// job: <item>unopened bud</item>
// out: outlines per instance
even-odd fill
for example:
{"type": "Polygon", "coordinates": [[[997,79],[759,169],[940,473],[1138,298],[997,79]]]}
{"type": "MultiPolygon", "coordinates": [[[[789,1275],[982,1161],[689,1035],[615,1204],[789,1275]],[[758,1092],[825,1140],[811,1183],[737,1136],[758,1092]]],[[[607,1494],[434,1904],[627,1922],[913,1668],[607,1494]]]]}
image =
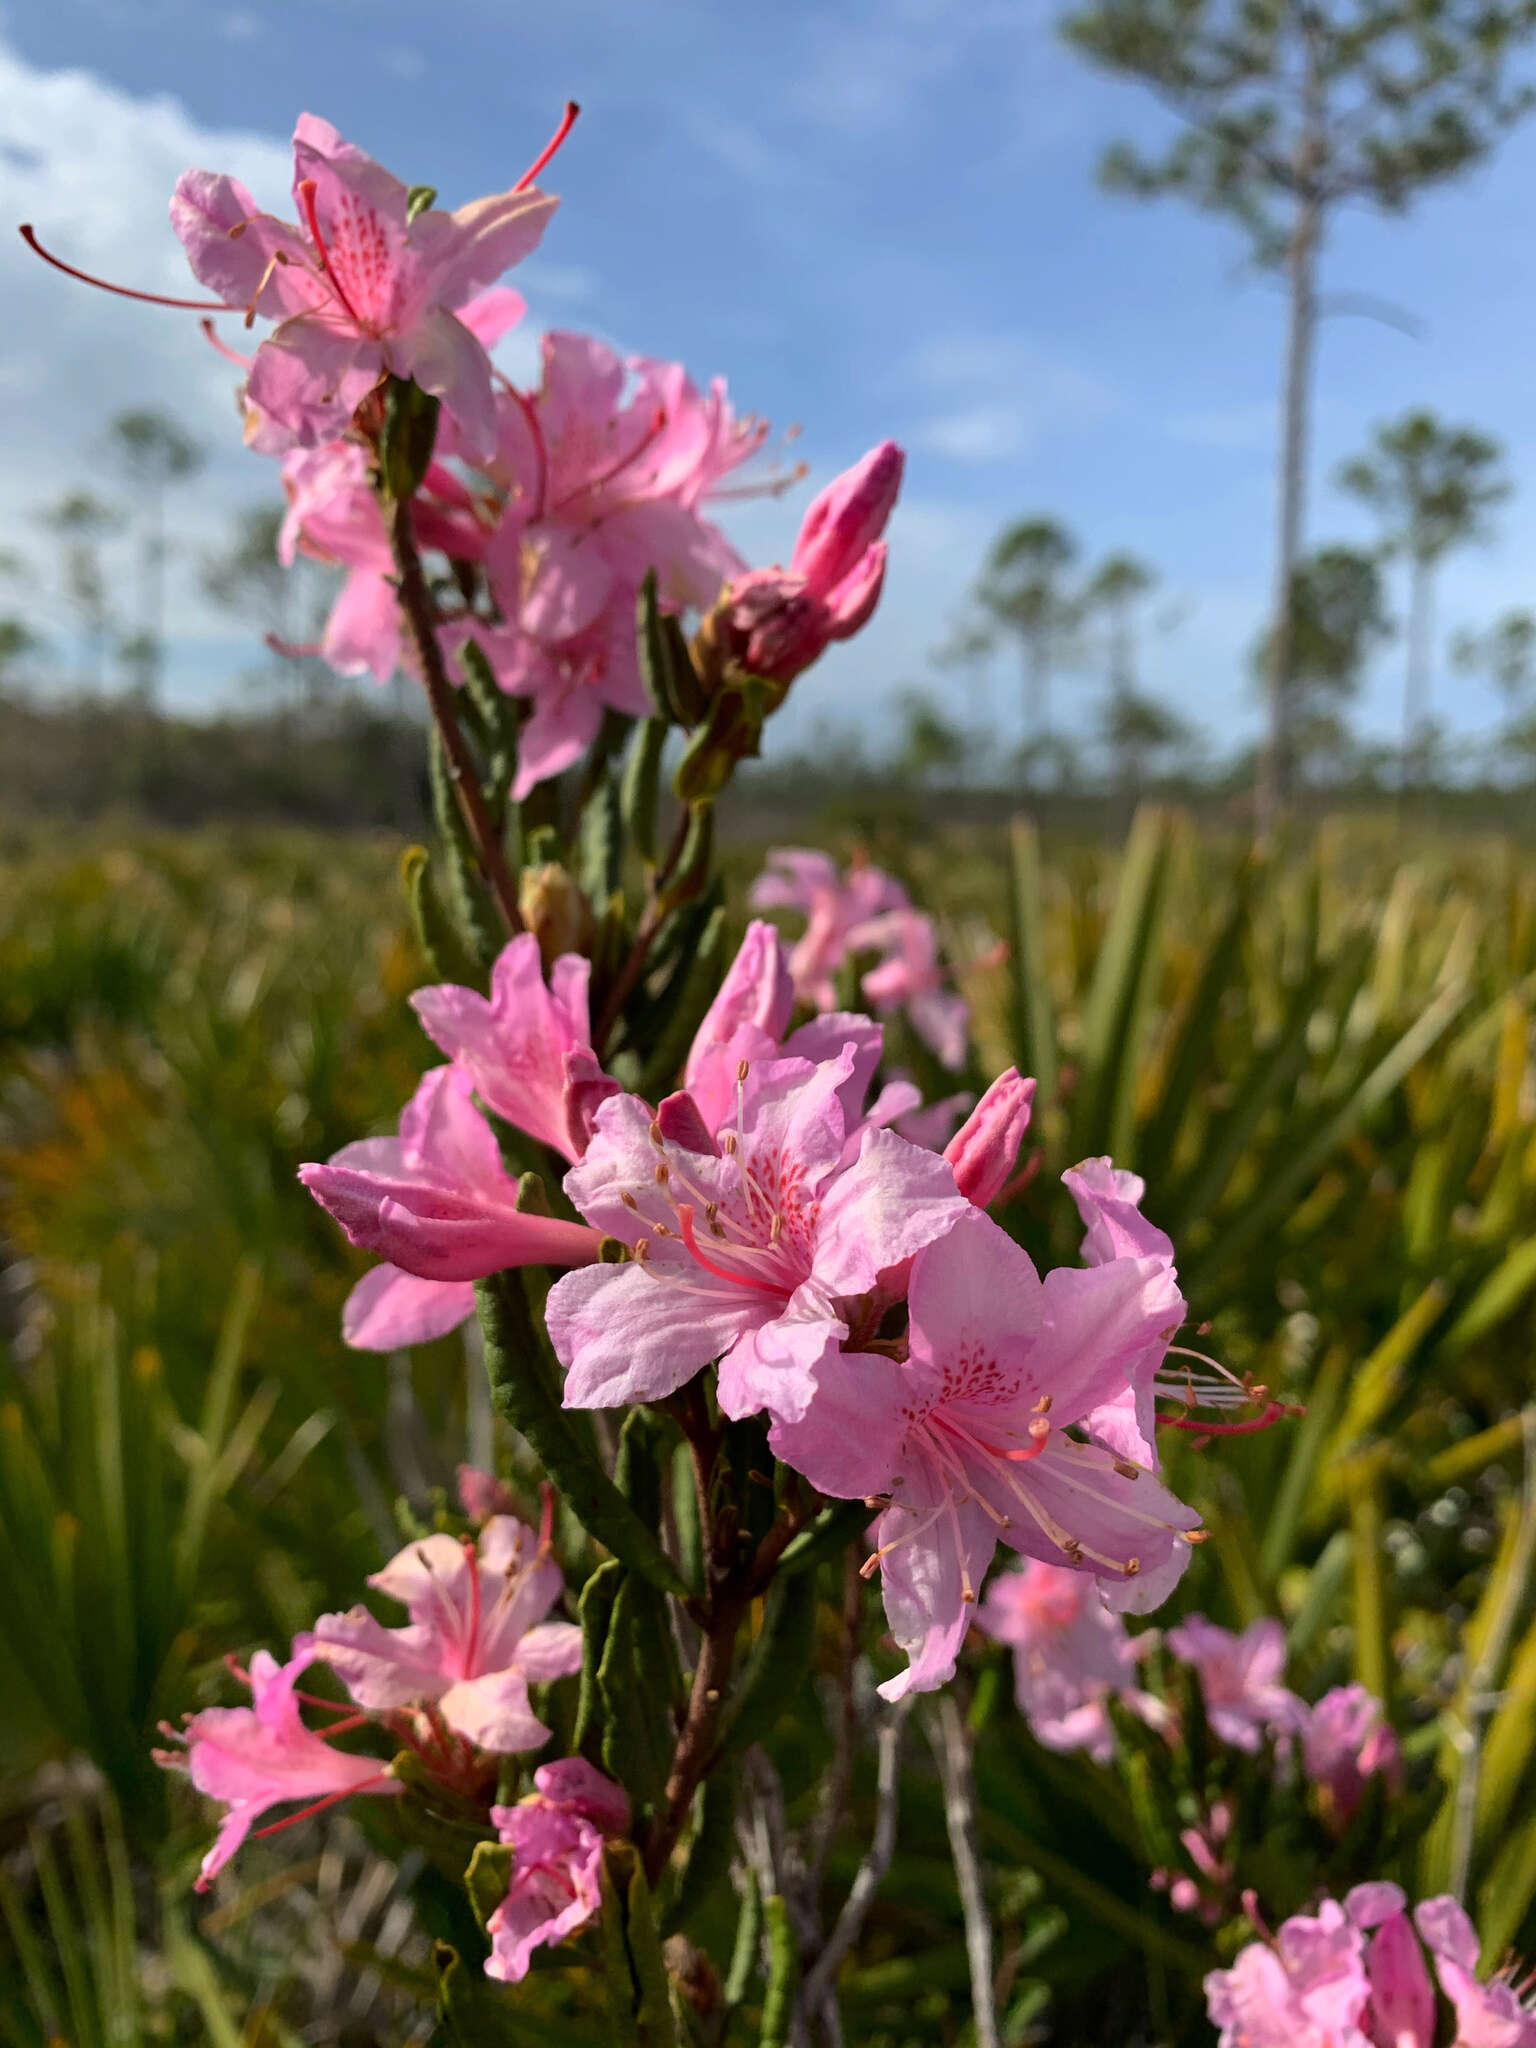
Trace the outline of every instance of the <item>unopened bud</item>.
{"type": "Polygon", "coordinates": [[[1010,1068],[993,1082],[943,1153],[953,1169],[959,1191],[979,1208],[987,1208],[1007,1184],[1029,1121],[1036,1083],[1020,1076],[1016,1068],[1010,1068]]]}
{"type": "Polygon", "coordinates": [[[536,936],[546,970],[563,954],[588,952],[595,934],[595,922],[589,901],[568,871],[559,862],[549,862],[523,869],[519,884],[519,910],[526,928],[536,936]]]}
{"type": "Polygon", "coordinates": [[[888,439],[820,492],[806,512],[791,562],[792,572],[803,578],[811,597],[829,602],[836,587],[849,577],[884,531],[896,503],[904,468],[904,454],[896,444],[888,439]]]}

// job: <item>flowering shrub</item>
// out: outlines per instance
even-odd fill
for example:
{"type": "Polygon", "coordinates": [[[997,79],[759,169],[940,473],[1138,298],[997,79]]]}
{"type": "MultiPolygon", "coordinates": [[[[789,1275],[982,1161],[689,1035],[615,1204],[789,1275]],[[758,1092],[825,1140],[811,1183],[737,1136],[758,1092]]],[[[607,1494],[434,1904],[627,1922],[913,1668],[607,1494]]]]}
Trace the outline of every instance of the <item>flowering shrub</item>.
{"type": "MultiPolygon", "coordinates": [[[[341,672],[414,676],[427,702],[437,847],[410,849],[402,868],[426,978],[411,998],[429,1060],[391,1135],[357,1135],[299,1178],[370,1265],[342,1311],[349,1346],[386,1353],[471,1325],[509,1452],[507,1473],[473,1472],[368,1583],[389,1608],[306,1615],[283,1664],[263,1648],[234,1668],[252,1703],[194,1711],[159,1760],[225,1811],[196,1883],[211,1885],[242,1845],[347,1800],[453,1891],[435,1956],[437,2002],[461,2038],[517,2038],[531,1976],[568,1972],[576,2009],[599,1972],[615,2041],[714,2041],[750,2005],[765,2043],[843,2039],[837,1980],[891,1859],[903,1726],[916,1708],[934,1746],[963,1907],[978,2040],[996,2039],[994,1967],[975,1841],[974,1733],[994,1713],[999,1649],[1011,1651],[1018,1708],[1044,1750],[1121,1777],[1159,1913],[1233,1943],[1255,1896],[1298,1910],[1336,1873],[1390,1858],[1433,1803],[1371,1690],[1337,1684],[1310,1705],[1287,1687],[1281,1622],[1141,1624],[1173,1595],[1207,1529],[1163,1468],[1163,1426],[1219,1444],[1296,1411],[1176,1340],[1190,1318],[1170,1237],[1145,1214],[1146,1185],[1095,1146],[1059,1179],[1074,1242],[1057,1258],[1017,1229],[1036,1083],[983,1067],[937,925],[893,875],[801,848],[771,852],[750,903],[802,920],[792,939],[758,919],[731,950],[714,812],[784,698],[879,602],[904,458],[885,441],[814,498],[784,566],[749,567],[710,516],[732,476],[762,453],[767,431],[682,370],[572,333],[545,335],[537,389],[514,386],[488,352],[524,308],[500,276],[538,242],[554,206],[531,182],[449,213],[306,115],[295,132],[295,225],[262,215],[234,180],[189,172],[171,217],[213,305],[277,323],[241,364],[246,442],[278,460],[289,506],[279,545],[344,572],[318,651],[341,672]],[[806,1688],[827,1613],[836,1613],[827,1753],[809,1746],[792,1793],[765,1747],[788,1693],[806,1688]],[[828,1859],[849,1822],[861,1747],[875,1752],[873,1827],[828,1925],[828,1859]],[[712,1917],[727,1870],[741,1903],[729,1956],[712,1917]],[[542,1486],[537,1530],[519,1515],[513,1470],[542,1486]],[[886,1059],[888,1031],[939,1086],[929,1091],[886,1059]]],[[[1433,1996],[1398,1893],[1381,1879],[1284,1926],[1211,1979],[1211,2014],[1230,2040],[1432,2040],[1433,1996]]],[[[1480,1983],[1455,1905],[1431,1901],[1417,1916],[1467,2040],[1514,1995],[1480,1983]]]]}

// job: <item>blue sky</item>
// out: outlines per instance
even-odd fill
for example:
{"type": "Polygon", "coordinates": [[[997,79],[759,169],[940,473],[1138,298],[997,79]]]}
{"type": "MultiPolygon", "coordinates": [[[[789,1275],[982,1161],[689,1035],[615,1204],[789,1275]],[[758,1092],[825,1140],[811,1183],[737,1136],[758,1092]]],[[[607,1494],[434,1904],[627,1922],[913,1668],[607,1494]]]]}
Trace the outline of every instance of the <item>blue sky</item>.
{"type": "MultiPolygon", "coordinates": [[[[584,117],[546,182],[564,201],[538,257],[518,274],[532,317],[507,359],[525,367],[538,326],[589,326],[631,350],[683,358],[700,377],[723,371],[740,406],[799,427],[814,481],[791,501],[753,506],[732,527],[755,558],[783,557],[810,488],[888,433],[910,450],[886,599],[874,625],[798,689],[783,722],[805,734],[820,711],[877,726],[893,693],[920,683],[993,531],[1014,515],[1050,511],[1077,529],[1089,557],[1128,547],[1163,576],[1144,679],[1230,744],[1257,723],[1246,661],[1268,589],[1281,304],[1272,286],[1247,274],[1234,232],[1171,201],[1147,208],[1097,192],[1093,168],[1106,141],[1163,134],[1162,117],[1131,87],[1096,76],[1054,40],[1051,7],[1009,0],[778,0],[765,9],[712,0],[439,0],[317,0],[224,7],[201,0],[31,0],[0,14],[0,216],[25,219],[85,265],[164,291],[186,288],[164,205],[177,170],[192,162],[237,170],[268,204],[284,200],[287,133],[301,108],[322,113],[405,177],[436,184],[449,204],[510,183],[542,143],[567,95],[582,100],[584,117]]],[[[1312,537],[1363,537],[1368,529],[1326,479],[1374,421],[1420,402],[1502,436],[1518,488],[1494,544],[1448,566],[1439,611],[1446,632],[1536,599],[1536,414],[1530,353],[1536,286],[1528,224],[1536,151],[1536,122],[1506,141],[1496,161],[1395,222],[1345,219],[1326,255],[1325,285],[1401,306],[1417,333],[1357,317],[1330,319],[1322,333],[1312,537]]],[[[103,421],[127,403],[175,404],[218,453],[172,516],[182,540],[173,685],[185,701],[241,663],[227,626],[197,602],[189,564],[237,506],[261,501],[275,477],[238,447],[226,369],[204,347],[194,321],[72,288],[7,238],[0,245],[7,320],[0,329],[0,540],[48,564],[35,510],[100,464],[103,421]]],[[[1440,669],[1435,707],[1466,731],[1492,723],[1492,694],[1440,669]]],[[[1372,676],[1363,721],[1384,734],[1395,726],[1400,653],[1389,650],[1372,676]]],[[[1084,725],[1099,685],[1087,674],[1057,684],[1063,722],[1084,725]]],[[[1011,673],[992,677],[993,716],[1017,729],[1011,673]]]]}

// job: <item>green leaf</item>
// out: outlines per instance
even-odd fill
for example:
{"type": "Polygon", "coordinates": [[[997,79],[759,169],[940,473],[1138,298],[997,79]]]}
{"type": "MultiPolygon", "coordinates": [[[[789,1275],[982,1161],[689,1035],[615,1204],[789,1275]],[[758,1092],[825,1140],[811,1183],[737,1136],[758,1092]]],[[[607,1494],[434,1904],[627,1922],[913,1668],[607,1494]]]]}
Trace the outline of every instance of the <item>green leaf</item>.
{"type": "Polygon", "coordinates": [[[492,967],[506,938],[478,866],[478,859],[452,783],[446,748],[435,726],[429,738],[429,778],[434,820],[439,834],[450,902],[463,948],[487,971],[492,967]]]}
{"type": "Polygon", "coordinates": [[[623,828],[630,844],[646,864],[654,867],[657,855],[657,817],[661,764],[669,727],[665,719],[654,716],[640,721],[631,738],[622,775],[620,806],[623,828]]]}
{"type": "Polygon", "coordinates": [[[773,1894],[764,1903],[768,1950],[768,1977],[759,2036],[759,2048],[785,2048],[790,2039],[799,1975],[798,1953],[788,1907],[781,1895],[773,1894]]]}
{"type": "Polygon", "coordinates": [[[380,473],[387,496],[402,503],[412,498],[420,488],[432,459],[441,402],[411,380],[391,375],[386,386],[379,446],[380,473]]]}
{"type": "Polygon", "coordinates": [[[732,1771],[718,1764],[704,1780],[695,1799],[694,1824],[684,1846],[686,1859],[664,1920],[668,1928],[686,1928],[695,1913],[712,1908],[727,1880],[736,1845],[734,1827],[738,1791],[732,1771]]]}
{"type": "Polygon", "coordinates": [[[1013,1046],[1019,1072],[1036,1078],[1038,1107],[1042,1111],[1055,1102],[1057,1086],[1056,1024],[1047,969],[1038,835],[1032,821],[1015,817],[1009,828],[1011,875],[1010,907],[1012,912],[1013,1046]]]}
{"type": "Polygon", "coordinates": [[[478,988],[483,982],[483,971],[470,955],[450,920],[446,917],[430,881],[430,854],[426,848],[416,845],[407,848],[401,857],[400,873],[415,936],[431,971],[437,980],[478,988]]]}
{"type": "Polygon", "coordinates": [[[511,1883],[513,1852],[510,1845],[502,1842],[481,1841],[476,1845],[464,1875],[464,1883],[477,1921],[484,1933],[491,1917],[500,1906],[506,1902],[511,1883]]]}
{"type": "Polygon", "coordinates": [[[787,1709],[793,1705],[797,1682],[809,1668],[814,1637],[818,1596],[817,1576],[812,1570],[774,1577],[764,1601],[762,1622],[722,1718],[722,1739],[729,1749],[738,1750],[765,1739],[787,1709]]]}
{"type": "Polygon", "coordinates": [[[1172,834],[1168,818],[1159,811],[1145,806],[1136,815],[1126,847],[1111,915],[1083,1007],[1080,1076],[1072,1107],[1073,1156],[1112,1153],[1118,1162],[1133,1166],[1135,1094],[1143,1034],[1155,980],[1157,952],[1172,834]]]}
{"type": "Polygon", "coordinates": [[[644,1580],[627,1572],[618,1585],[597,1675],[597,1689],[602,1718],[602,1768],[629,1792],[637,1822],[643,1824],[663,1803],[674,1747],[672,1704],[678,1690],[676,1657],[663,1595],[644,1580]]]}
{"type": "Polygon", "coordinates": [[[476,1283],[476,1295],[494,1406],[526,1438],[547,1475],[591,1536],[649,1582],[682,1598],[688,1590],[654,1535],[647,1529],[570,1424],[555,1392],[551,1367],[533,1326],[521,1274],[512,1270],[476,1283]]]}
{"type": "Polygon", "coordinates": [[[640,1075],[639,1092],[654,1101],[671,1090],[694,1036],[720,986],[724,970],[727,933],[726,911],[712,893],[711,902],[698,907],[704,915],[695,949],[682,951],[676,967],[645,1014],[661,1013],[658,1028],[648,1036],[647,1055],[640,1075]]]}
{"type": "Polygon", "coordinates": [[[612,1611],[626,1568],[614,1557],[601,1562],[582,1588],[578,1609],[583,1638],[583,1655],[572,1747],[588,1755],[591,1761],[601,1761],[602,1706],[598,1688],[598,1673],[612,1618],[612,1611]]]}
{"type": "Polygon", "coordinates": [[[678,618],[659,607],[655,571],[648,571],[637,598],[637,638],[642,678],[659,717],[690,728],[705,713],[705,699],[678,618]]]}
{"type": "Polygon", "coordinates": [[[648,1888],[638,1851],[628,1842],[610,1842],[604,1846],[601,1877],[603,1907],[601,1941],[615,2041],[629,2048],[679,2048],[667,1977],[648,1888]]]}
{"type": "Polygon", "coordinates": [[[604,904],[621,886],[623,835],[619,786],[612,772],[602,774],[582,811],[577,850],[579,883],[590,902],[604,904]]]}

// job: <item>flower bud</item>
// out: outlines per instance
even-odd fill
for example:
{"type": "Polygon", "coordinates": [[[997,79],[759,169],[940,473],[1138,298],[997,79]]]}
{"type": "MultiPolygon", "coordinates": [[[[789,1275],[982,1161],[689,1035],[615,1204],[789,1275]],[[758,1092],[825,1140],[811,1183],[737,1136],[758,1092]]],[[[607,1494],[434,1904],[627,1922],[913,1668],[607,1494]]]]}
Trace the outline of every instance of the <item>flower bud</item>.
{"type": "Polygon", "coordinates": [[[813,501],[804,518],[791,563],[791,571],[804,578],[810,595],[826,601],[885,530],[899,492],[904,466],[903,451],[888,439],[834,481],[813,501]]]}
{"type": "Polygon", "coordinates": [[[594,916],[586,897],[569,872],[556,861],[523,869],[519,883],[519,910],[526,928],[535,935],[546,971],[563,954],[587,952],[595,932],[594,916]]]}
{"type": "Polygon", "coordinates": [[[1023,1079],[1013,1066],[994,1081],[943,1152],[953,1169],[960,1192],[978,1207],[985,1209],[1001,1192],[1013,1170],[1030,1115],[1036,1085],[1033,1079],[1023,1079]]]}

